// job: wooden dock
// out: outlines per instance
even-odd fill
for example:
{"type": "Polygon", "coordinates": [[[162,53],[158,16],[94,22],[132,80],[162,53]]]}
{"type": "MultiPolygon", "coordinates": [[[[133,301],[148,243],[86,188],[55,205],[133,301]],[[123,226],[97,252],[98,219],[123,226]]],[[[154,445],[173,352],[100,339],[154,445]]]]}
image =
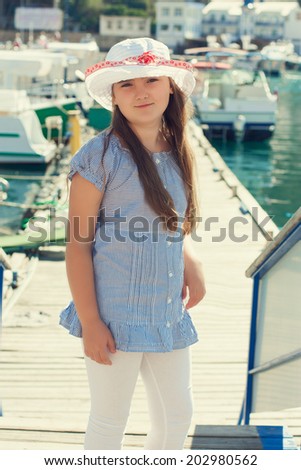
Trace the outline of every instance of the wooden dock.
{"type": "MultiPolygon", "coordinates": [[[[235,181],[231,187],[218,165],[222,165],[212,148],[204,149],[206,142],[193,135],[196,128],[191,127],[191,140],[197,151],[200,193],[203,220],[198,234],[203,240],[195,242],[197,256],[203,261],[207,284],[207,294],[202,304],[190,310],[199,333],[200,341],[192,347],[194,407],[194,417],[184,448],[227,449],[253,449],[264,448],[258,425],[275,426],[270,432],[279,440],[279,427],[285,426],[299,447],[301,434],[301,409],[253,415],[249,427],[236,427],[243,400],[246,380],[252,288],[252,281],[245,277],[245,271],[266,245],[266,240],[249,213],[243,214],[245,204],[254,204],[251,197],[244,205],[236,195],[240,191],[248,198],[247,192],[235,181]],[[218,218],[210,221],[210,217],[218,218]]],[[[3,321],[0,370],[1,378],[0,394],[3,415],[0,419],[0,449],[82,449],[85,429],[89,411],[89,394],[80,339],[72,338],[58,323],[59,313],[69,300],[70,295],[66,277],[64,259],[48,259],[45,255],[39,262],[30,282],[3,321]]],[[[125,449],[142,449],[149,424],[147,406],[142,381],[138,379],[124,442],[125,449]]],[[[230,179],[236,179],[228,172],[230,179]]]]}

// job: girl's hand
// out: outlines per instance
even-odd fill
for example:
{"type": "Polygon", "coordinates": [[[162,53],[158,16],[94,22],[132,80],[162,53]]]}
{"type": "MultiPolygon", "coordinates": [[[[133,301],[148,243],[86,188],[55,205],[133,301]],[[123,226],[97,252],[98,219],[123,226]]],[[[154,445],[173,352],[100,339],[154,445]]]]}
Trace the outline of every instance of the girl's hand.
{"type": "Polygon", "coordinates": [[[86,356],[99,363],[107,365],[111,365],[112,363],[109,357],[109,353],[115,353],[116,351],[115,342],[111,333],[108,327],[100,320],[90,325],[86,325],[82,327],[83,332],[83,336],[84,352],[86,356]]]}
{"type": "Polygon", "coordinates": [[[204,276],[202,267],[202,263],[196,259],[186,258],[185,263],[184,275],[184,279],[182,293],[182,299],[184,300],[188,294],[189,295],[188,300],[185,306],[186,309],[192,308],[200,302],[204,297],[206,292],[204,276]]]}

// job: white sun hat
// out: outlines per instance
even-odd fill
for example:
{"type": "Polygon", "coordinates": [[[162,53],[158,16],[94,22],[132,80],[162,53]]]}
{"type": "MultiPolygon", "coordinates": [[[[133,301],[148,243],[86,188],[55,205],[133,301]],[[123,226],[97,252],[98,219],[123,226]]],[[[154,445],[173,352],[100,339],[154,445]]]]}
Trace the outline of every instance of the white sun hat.
{"type": "Polygon", "coordinates": [[[193,66],[188,62],[177,60],[171,60],[169,50],[167,46],[161,42],[147,37],[145,38],[139,38],[127,39],[116,44],[108,52],[105,60],[94,65],[87,69],[85,75],[85,79],[87,90],[91,97],[103,107],[109,110],[113,109],[112,100],[112,85],[123,80],[146,77],[164,76],[171,77],[188,98],[193,91],[195,84],[195,79],[193,73],[193,66]]]}

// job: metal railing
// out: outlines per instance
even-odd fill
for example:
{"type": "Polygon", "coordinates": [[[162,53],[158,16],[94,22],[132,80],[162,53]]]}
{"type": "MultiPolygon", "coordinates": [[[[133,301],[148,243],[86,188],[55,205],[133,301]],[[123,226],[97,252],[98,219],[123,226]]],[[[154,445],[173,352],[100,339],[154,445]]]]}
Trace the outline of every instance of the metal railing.
{"type": "Polygon", "coordinates": [[[8,270],[12,270],[11,265],[8,257],[2,248],[0,248],[0,324],[2,324],[3,303],[3,299],[4,281],[4,271],[8,269],[8,270]]]}
{"type": "MultiPolygon", "coordinates": [[[[287,256],[289,257],[290,250],[294,250],[292,256],[292,267],[290,272],[288,267],[290,258],[286,258],[285,268],[278,267],[278,273],[282,272],[285,279],[286,288],[283,292],[283,296],[288,296],[287,300],[300,296],[296,290],[296,275],[301,278],[301,274],[300,255],[299,245],[301,238],[301,207],[299,209],[274,239],[248,269],[246,273],[247,277],[253,277],[253,289],[247,376],[246,390],[238,423],[250,424],[250,413],[256,412],[257,403],[261,401],[260,408],[267,406],[273,409],[267,401],[271,400],[272,390],[267,390],[267,384],[264,390],[264,394],[269,393],[268,399],[263,394],[263,388],[258,388],[258,381],[262,381],[266,372],[295,363],[296,371],[300,367],[301,349],[301,332],[298,345],[296,341],[291,345],[287,337],[289,331],[290,337],[296,332],[301,331],[301,316],[296,314],[298,306],[294,300],[291,312],[283,311],[279,306],[279,311],[267,308],[267,285],[269,285],[269,292],[278,292],[272,289],[273,283],[280,283],[279,278],[276,282],[275,274],[265,279],[265,286],[262,285],[265,275],[287,256]],[[265,344],[269,345],[269,355],[261,355],[265,344]],[[266,321],[275,326],[266,331],[265,326],[266,321]],[[279,315],[281,316],[281,327],[275,332],[275,328],[277,328],[279,315]],[[292,312],[295,312],[295,321],[293,324],[291,317],[292,312]],[[276,333],[277,343],[271,344],[276,333]],[[284,341],[285,349],[280,347],[284,341]],[[288,348],[288,344],[292,346],[290,351],[288,348]],[[292,289],[288,292],[289,285],[292,289]],[[293,277],[289,279],[290,273],[293,277]],[[271,322],[273,317],[275,321],[271,322]]],[[[285,408],[289,408],[287,395],[292,395],[292,402],[301,404],[301,399],[296,398],[296,390],[298,386],[298,372],[294,380],[288,381],[286,394],[281,397],[277,396],[277,406],[283,403],[285,408]]],[[[289,301],[284,303],[289,306],[289,301]]],[[[269,384],[273,382],[264,382],[269,384]]],[[[276,407],[274,409],[281,409],[276,407]]]]}

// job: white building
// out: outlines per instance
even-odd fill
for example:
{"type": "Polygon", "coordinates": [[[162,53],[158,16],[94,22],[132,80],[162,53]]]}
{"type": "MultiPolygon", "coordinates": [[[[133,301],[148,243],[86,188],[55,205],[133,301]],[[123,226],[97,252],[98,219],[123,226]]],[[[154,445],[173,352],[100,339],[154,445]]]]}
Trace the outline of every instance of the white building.
{"type": "Polygon", "coordinates": [[[233,40],[239,39],[248,34],[251,38],[260,39],[267,41],[282,39],[292,40],[296,45],[300,46],[301,40],[301,10],[298,2],[285,1],[267,1],[263,2],[257,1],[248,3],[241,1],[224,1],[212,1],[203,9],[202,32],[203,37],[210,36],[219,36],[223,34],[231,35],[233,40]]]}
{"type": "Polygon", "coordinates": [[[173,49],[180,45],[184,44],[186,39],[200,39],[202,35],[202,12],[204,5],[200,3],[196,3],[192,1],[171,1],[166,0],[156,2],[156,20],[157,24],[156,37],[158,40],[163,42],[168,46],[173,49]]]}
{"type": "Polygon", "coordinates": [[[240,37],[240,27],[242,12],[242,1],[241,4],[236,1],[212,1],[203,9],[202,32],[203,37],[210,36],[218,36],[226,34],[231,36],[233,40],[234,40],[240,37]]]}
{"type": "MultiPolygon", "coordinates": [[[[290,39],[285,35],[289,32],[286,25],[292,12],[296,10],[300,10],[299,6],[297,2],[272,2],[258,3],[254,4],[255,15],[254,24],[253,36],[257,38],[266,40],[268,41],[280,39],[290,39]]],[[[299,22],[299,30],[301,26],[301,22],[299,22]]]]}
{"type": "Polygon", "coordinates": [[[126,16],[112,16],[100,15],[99,27],[101,36],[112,37],[116,38],[120,37],[124,38],[135,37],[150,37],[151,19],[142,17],[126,16]]]}
{"type": "Polygon", "coordinates": [[[286,18],[284,35],[286,39],[290,40],[294,44],[295,52],[301,55],[301,9],[299,6],[294,9],[290,11],[289,15],[286,18]]]}

